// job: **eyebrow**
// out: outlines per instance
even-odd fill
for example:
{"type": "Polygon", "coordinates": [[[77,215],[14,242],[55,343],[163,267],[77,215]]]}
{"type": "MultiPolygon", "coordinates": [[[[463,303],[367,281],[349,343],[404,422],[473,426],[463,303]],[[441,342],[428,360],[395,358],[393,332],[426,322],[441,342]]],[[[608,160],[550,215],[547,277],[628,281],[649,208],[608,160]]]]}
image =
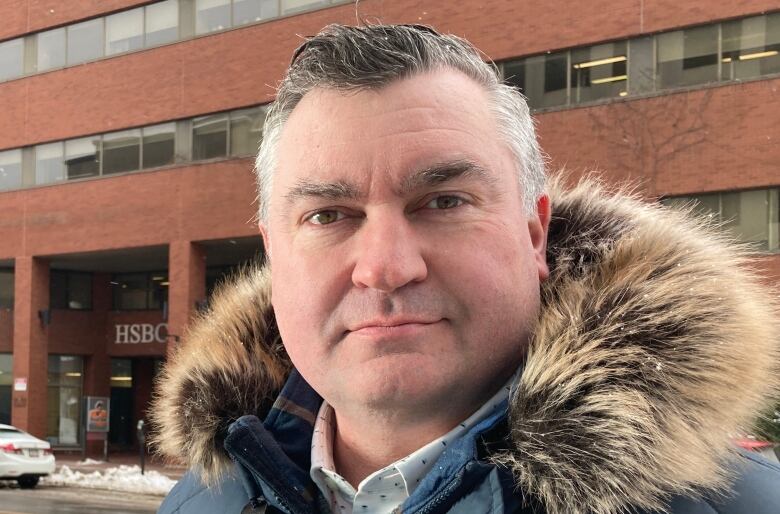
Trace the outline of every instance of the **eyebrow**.
{"type": "MultiPolygon", "coordinates": [[[[495,177],[491,176],[482,166],[468,159],[459,159],[435,164],[419,170],[406,177],[402,182],[399,191],[401,195],[406,195],[416,190],[435,186],[461,178],[475,178],[492,188],[495,183],[495,177]]],[[[284,197],[288,205],[305,198],[319,198],[331,200],[339,200],[346,199],[355,200],[360,198],[364,195],[357,186],[346,181],[324,182],[318,182],[303,178],[290,188],[284,197]]]]}

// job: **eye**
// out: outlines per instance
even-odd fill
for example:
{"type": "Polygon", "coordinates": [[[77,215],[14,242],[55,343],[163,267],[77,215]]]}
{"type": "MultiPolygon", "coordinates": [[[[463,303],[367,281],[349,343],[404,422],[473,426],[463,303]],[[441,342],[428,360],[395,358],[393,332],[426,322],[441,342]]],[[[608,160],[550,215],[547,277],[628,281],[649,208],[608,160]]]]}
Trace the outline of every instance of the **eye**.
{"type": "Polygon", "coordinates": [[[342,219],[345,217],[343,213],[339,211],[335,210],[322,210],[314,213],[305,219],[307,221],[315,225],[326,225],[342,219]]]}
{"type": "Polygon", "coordinates": [[[427,203],[426,203],[425,207],[431,209],[451,209],[459,206],[463,204],[464,200],[458,196],[450,195],[442,195],[434,198],[427,203]]]}

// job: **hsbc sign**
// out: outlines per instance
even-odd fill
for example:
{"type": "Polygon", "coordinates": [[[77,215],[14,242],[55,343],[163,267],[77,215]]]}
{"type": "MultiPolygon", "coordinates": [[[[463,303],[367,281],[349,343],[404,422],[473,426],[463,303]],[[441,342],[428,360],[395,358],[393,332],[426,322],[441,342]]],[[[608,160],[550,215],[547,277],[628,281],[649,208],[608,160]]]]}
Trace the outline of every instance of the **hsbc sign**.
{"type": "Polygon", "coordinates": [[[165,343],[167,338],[167,324],[163,323],[155,325],[144,323],[142,324],[119,324],[115,325],[115,344],[163,343],[165,343]]]}

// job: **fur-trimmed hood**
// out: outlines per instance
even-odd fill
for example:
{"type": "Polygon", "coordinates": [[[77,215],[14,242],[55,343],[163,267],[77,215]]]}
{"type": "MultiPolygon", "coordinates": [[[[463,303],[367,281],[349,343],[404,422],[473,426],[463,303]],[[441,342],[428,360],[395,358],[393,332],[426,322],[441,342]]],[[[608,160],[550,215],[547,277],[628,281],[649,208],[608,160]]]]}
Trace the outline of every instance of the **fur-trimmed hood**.
{"type": "MultiPolygon", "coordinates": [[[[551,514],[588,512],[603,514],[625,511],[628,505],[661,509],[672,494],[696,495],[724,488],[728,482],[728,463],[733,453],[730,437],[751,424],[758,411],[777,393],[780,374],[780,342],[777,335],[778,309],[769,290],[750,269],[749,253],[688,213],[645,203],[625,193],[608,193],[594,181],[586,180],[570,190],[551,185],[553,212],[548,245],[551,277],[542,285],[542,310],[517,391],[510,403],[511,451],[492,456],[495,462],[510,467],[524,493],[536,496],[551,514]]],[[[228,424],[244,414],[262,415],[268,410],[291,368],[277,331],[270,301],[270,281],[266,269],[252,269],[217,293],[208,312],[198,319],[163,371],[152,410],[156,429],[154,441],[161,454],[188,462],[206,481],[214,480],[232,465],[222,447],[228,424]]]]}

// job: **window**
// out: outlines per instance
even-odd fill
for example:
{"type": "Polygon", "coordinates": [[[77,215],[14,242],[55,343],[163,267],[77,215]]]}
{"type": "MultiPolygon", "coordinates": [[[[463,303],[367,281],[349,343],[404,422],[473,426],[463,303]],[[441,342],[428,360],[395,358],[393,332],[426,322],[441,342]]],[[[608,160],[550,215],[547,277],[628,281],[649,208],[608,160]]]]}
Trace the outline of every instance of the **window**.
{"type": "Polygon", "coordinates": [[[721,80],[743,79],[780,72],[780,13],[749,18],[722,24],[722,65],[721,80]]]}
{"type": "Polygon", "coordinates": [[[248,155],[253,155],[257,153],[261,139],[265,113],[265,109],[259,107],[243,110],[235,111],[230,114],[230,136],[231,156],[248,155]]]}
{"type": "Polygon", "coordinates": [[[282,14],[292,14],[314,9],[328,4],[328,0],[281,0],[282,6],[282,14]]]}
{"type": "Polygon", "coordinates": [[[141,132],[139,128],[107,134],[103,136],[102,145],[103,174],[108,174],[132,171],[140,169],[140,146],[141,132]]]}
{"type": "Polygon", "coordinates": [[[255,22],[279,16],[279,5],[278,0],[233,0],[233,24],[237,26],[255,22]]]}
{"type": "Polygon", "coordinates": [[[65,141],[65,164],[67,172],[67,177],[69,180],[99,175],[99,154],[100,140],[99,136],[95,136],[65,141]]]}
{"type": "Polygon", "coordinates": [[[18,77],[22,75],[23,71],[23,59],[24,47],[22,38],[16,39],[0,43],[0,81],[18,77]]]}
{"type": "Polygon", "coordinates": [[[11,269],[0,269],[0,309],[13,309],[14,305],[14,271],[11,269]]]}
{"type": "Polygon", "coordinates": [[[92,308],[92,273],[67,271],[52,270],[50,274],[50,305],[52,309],[88,310],[92,308]]]}
{"type": "Polygon", "coordinates": [[[63,158],[63,142],[56,142],[47,144],[37,145],[35,148],[35,168],[36,184],[46,184],[65,180],[65,170],[63,158]]]}
{"type": "Polygon", "coordinates": [[[22,174],[21,149],[14,149],[0,152],[0,191],[5,190],[20,188],[22,184],[22,174]]]}
{"type": "Polygon", "coordinates": [[[103,54],[103,18],[99,18],[68,26],[67,29],[67,64],[72,65],[101,57],[103,54]]]}
{"type": "Polygon", "coordinates": [[[627,46],[625,41],[617,43],[598,45],[572,51],[572,58],[571,81],[573,102],[578,103],[613,97],[623,96],[627,95],[627,46]]]}
{"type": "Polygon", "coordinates": [[[210,116],[201,117],[193,119],[193,160],[199,160],[227,156],[227,120],[228,118],[226,114],[219,114],[210,116]]]}
{"type": "Polygon", "coordinates": [[[231,11],[230,0],[196,0],[196,34],[203,34],[228,28],[231,26],[231,11]]]}
{"type": "Polygon", "coordinates": [[[11,420],[11,409],[13,366],[13,357],[11,353],[0,353],[0,424],[10,424],[11,420]]]}
{"type": "Polygon", "coordinates": [[[568,60],[566,51],[561,53],[532,57],[525,60],[525,82],[524,93],[528,99],[529,105],[533,108],[540,108],[563,105],[567,104],[567,76],[568,60]]]}
{"type": "Polygon", "coordinates": [[[780,188],[728,192],[668,198],[663,202],[669,205],[693,205],[696,212],[710,218],[719,223],[741,241],[751,243],[755,249],[765,251],[777,251],[780,247],[778,232],[780,228],[780,188]]]}
{"type": "Polygon", "coordinates": [[[111,284],[113,291],[113,302],[114,310],[147,310],[162,309],[167,299],[167,293],[168,279],[167,272],[157,272],[153,273],[136,273],[118,274],[113,277],[111,284]]]}
{"type": "Polygon", "coordinates": [[[161,2],[152,4],[145,6],[145,43],[146,47],[159,45],[174,41],[179,38],[178,30],[179,22],[179,11],[178,0],[168,0],[161,2]]]}
{"type": "Polygon", "coordinates": [[[143,8],[137,8],[132,10],[119,13],[106,17],[106,30],[105,55],[110,55],[139,49],[143,47],[144,29],[144,15],[143,8]]]}
{"type": "Polygon", "coordinates": [[[151,168],[170,164],[174,162],[175,148],[175,123],[167,123],[158,125],[142,128],[143,137],[142,141],[143,147],[143,168],[151,168]]]}
{"type": "Polygon", "coordinates": [[[66,44],[65,40],[66,34],[65,27],[51,30],[37,34],[37,70],[42,71],[65,66],[66,60],[66,44]]]}
{"type": "Polygon", "coordinates": [[[662,34],[658,35],[658,86],[662,88],[700,84],[717,81],[718,59],[718,25],[711,25],[662,34]]]}
{"type": "Polygon", "coordinates": [[[111,375],[110,379],[111,387],[128,388],[132,388],[132,359],[125,359],[111,358],[111,375]]]}
{"type": "Polygon", "coordinates": [[[79,430],[81,418],[83,361],[80,356],[48,355],[47,438],[52,445],[76,445],[80,443],[79,430]]]}

